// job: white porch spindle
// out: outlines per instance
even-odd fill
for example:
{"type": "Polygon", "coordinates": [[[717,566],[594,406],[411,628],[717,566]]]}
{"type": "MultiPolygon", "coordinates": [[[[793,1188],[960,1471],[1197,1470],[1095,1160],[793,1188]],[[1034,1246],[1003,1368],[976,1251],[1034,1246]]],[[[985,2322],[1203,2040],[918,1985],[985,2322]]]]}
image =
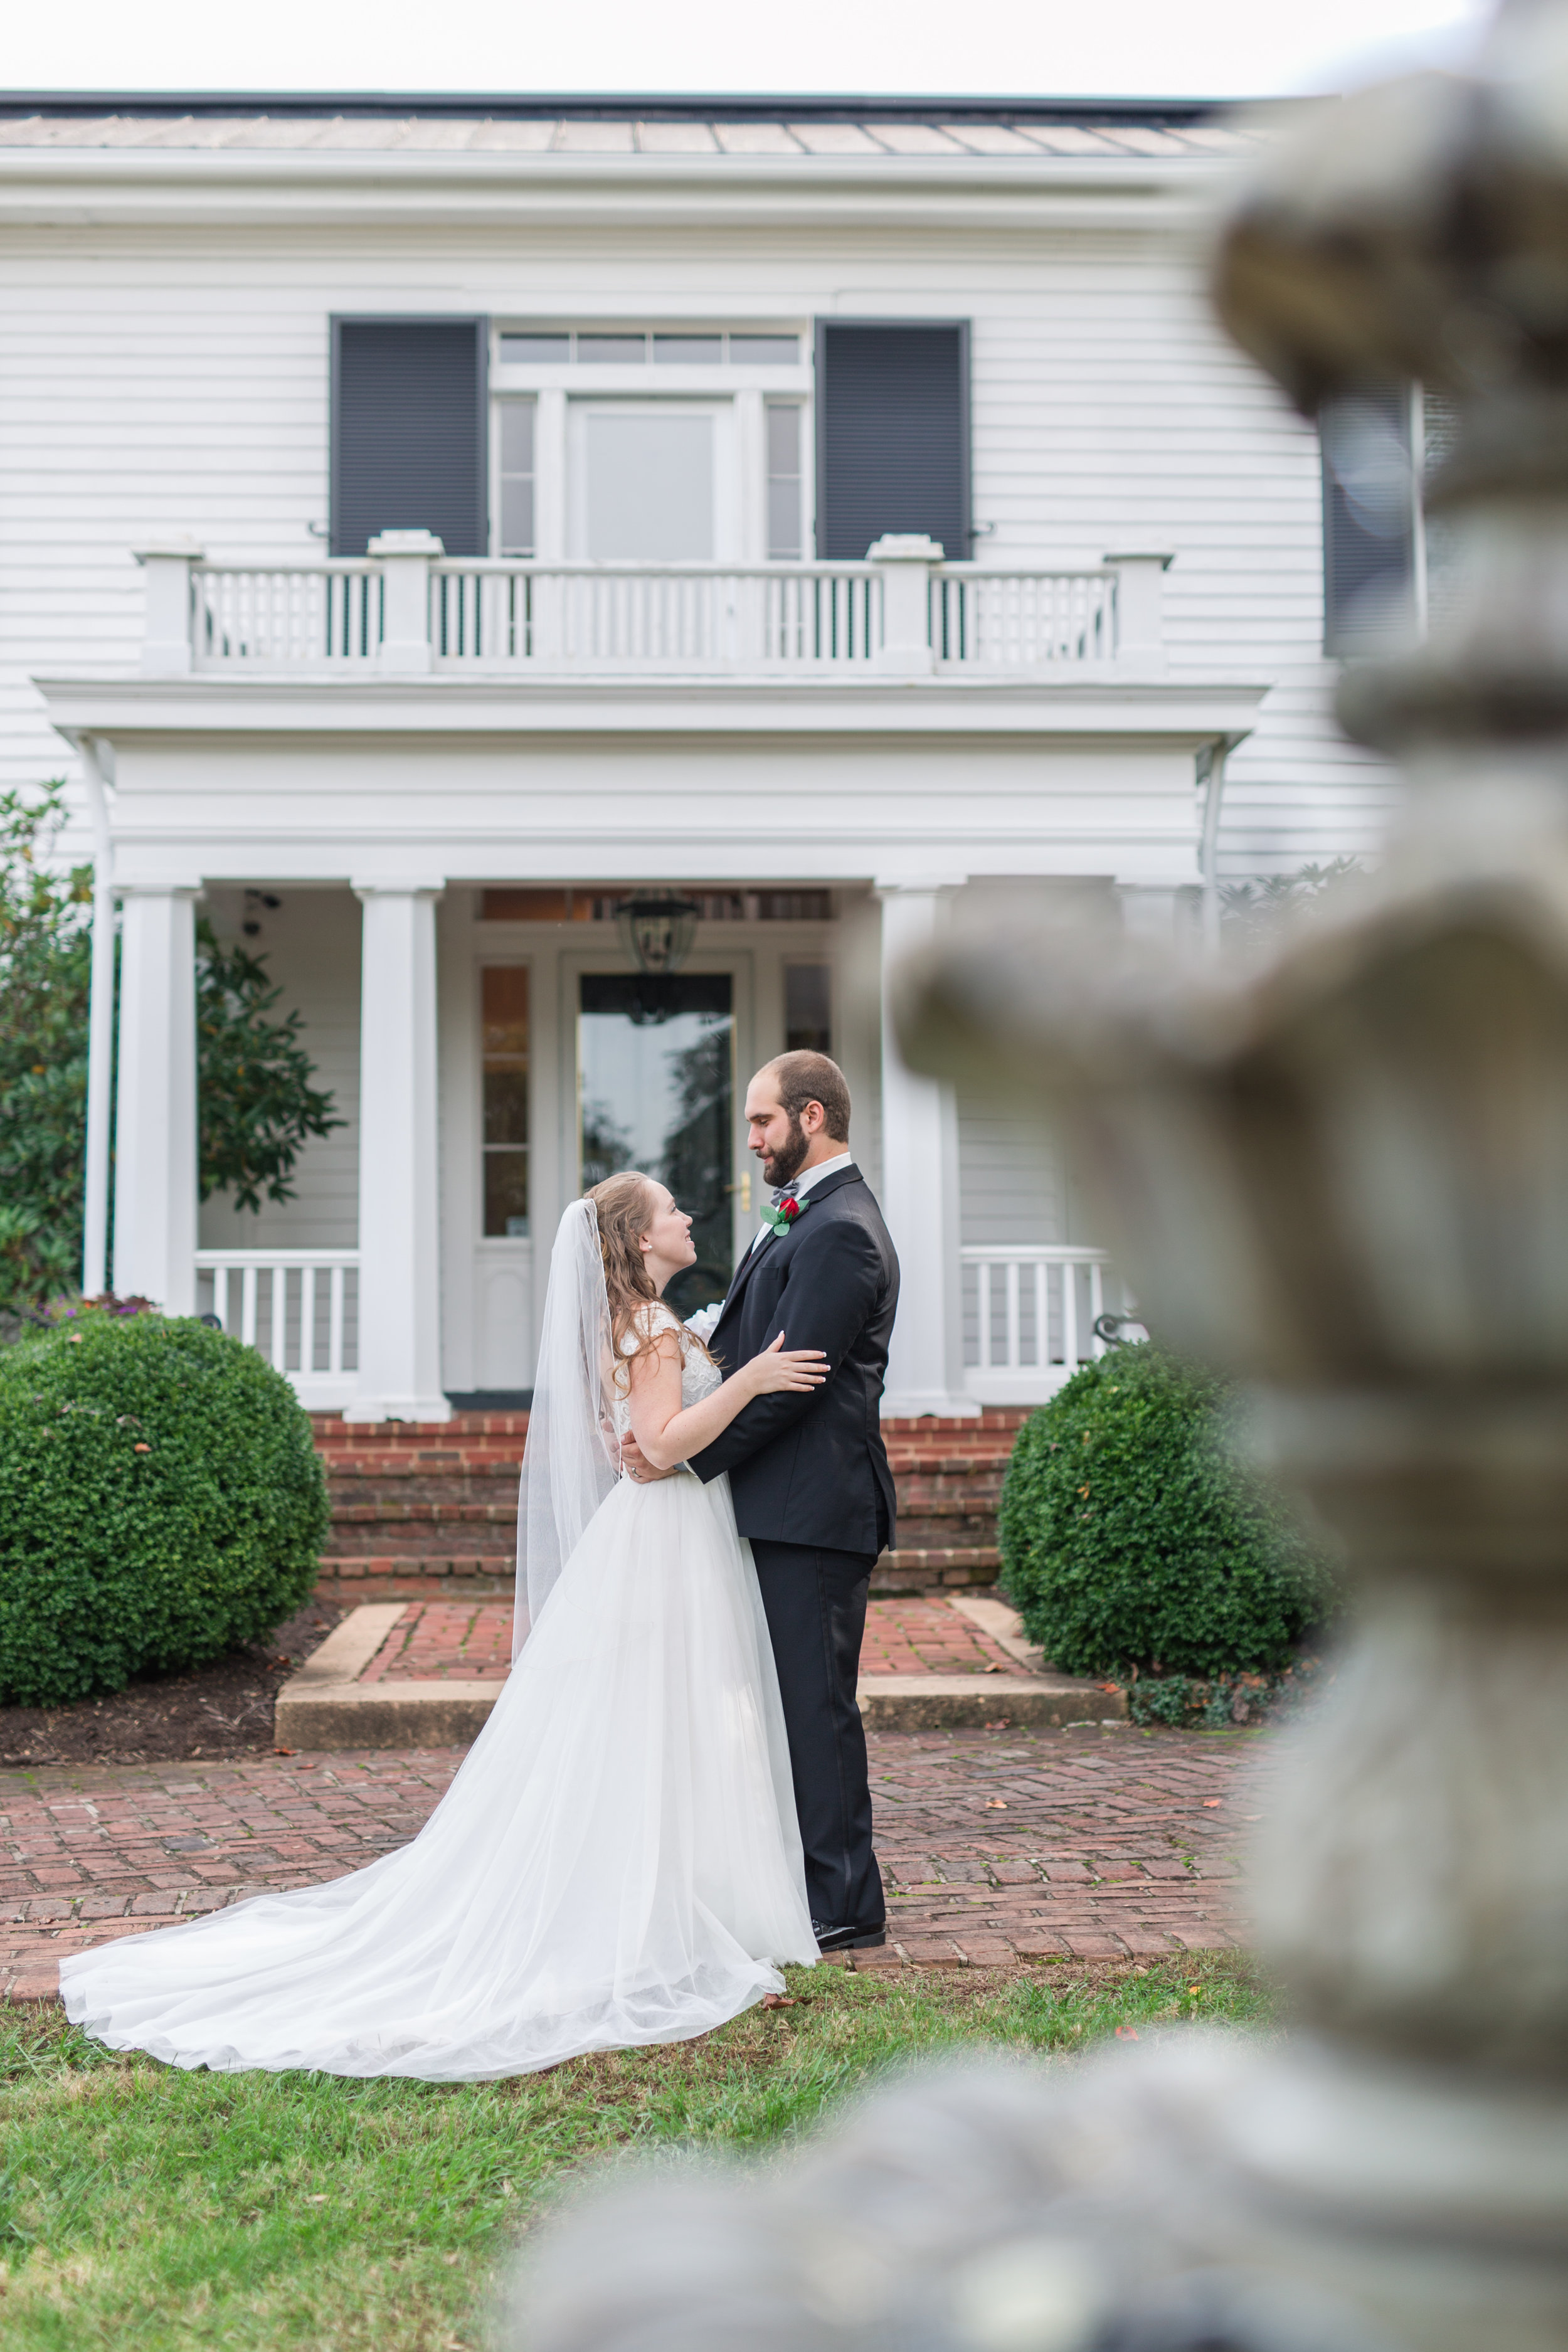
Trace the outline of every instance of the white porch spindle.
{"type": "Polygon", "coordinates": [[[267,1349],[270,1362],[291,1381],[304,1404],[314,1409],[339,1409],[350,1403],[357,1385],[344,1304],[351,1285],[357,1286],[359,1258],[355,1250],[216,1249],[195,1252],[198,1306],[244,1343],[257,1346],[261,1322],[260,1296],[263,1278],[268,1283],[267,1349]],[[316,1336],[321,1275],[327,1278],[328,1333],[324,1361],[316,1336]]]}
{"type": "Polygon", "coordinates": [[[173,1316],[195,1311],[194,1255],[196,1242],[197,1155],[194,885],[126,889],[122,919],[113,1278],[120,1294],[146,1296],[173,1316]]]}
{"type": "Polygon", "coordinates": [[[1068,1368],[1075,1368],[1079,1360],[1078,1328],[1078,1295],[1076,1265],[1068,1261],[1062,1265],[1060,1275],[1062,1289],[1062,1361],[1068,1368]]]}
{"type": "MultiPolygon", "coordinates": [[[[1104,1355],[1108,1344],[1092,1328],[1110,1297],[1124,1317],[1131,1305],[1102,1251],[1073,1244],[965,1245],[959,1252],[966,1301],[963,1382],[970,1396],[982,1404],[1026,1404],[1048,1398],[1084,1362],[1104,1355]],[[1079,1278],[1087,1284],[1088,1325],[1080,1309],[1079,1278]]],[[[1142,1328],[1134,1324],[1130,1336],[1142,1337],[1142,1328]]]]}
{"type": "Polygon", "coordinates": [[[363,902],[359,1185],[359,1256],[367,1277],[360,1285],[358,1389],[345,1417],[353,1421],[446,1421],[452,1411],[440,1388],[436,944],[435,910],[439,887],[376,881],[355,885],[363,902]]]}
{"type": "Polygon", "coordinates": [[[900,961],[930,943],[936,931],[954,880],[896,882],[879,886],[882,920],[882,1206],[901,1265],[900,1299],[892,1340],[883,1411],[887,1415],[972,1414],[978,1410],[963,1384],[959,1261],[958,1136],[956,1106],[952,1087],[911,1072],[901,1059],[889,1016],[891,975],[900,961]]]}

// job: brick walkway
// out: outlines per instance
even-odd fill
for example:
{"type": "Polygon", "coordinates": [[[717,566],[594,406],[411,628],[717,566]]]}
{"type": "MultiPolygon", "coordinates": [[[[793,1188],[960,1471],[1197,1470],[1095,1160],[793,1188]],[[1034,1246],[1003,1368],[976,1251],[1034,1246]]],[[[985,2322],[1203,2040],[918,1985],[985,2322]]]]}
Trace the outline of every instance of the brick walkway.
{"type": "MultiPolygon", "coordinates": [[[[357,1679],[366,1682],[430,1679],[503,1680],[510,1669],[512,1607],[509,1601],[481,1602],[411,1602],[384,1646],[357,1679]]],[[[869,1606],[861,1658],[862,1675],[931,1674],[1023,1675],[1027,1670],[994,1640],[943,1601],[908,1598],[873,1601],[869,1606]]]]}
{"type": "MultiPolygon", "coordinates": [[[[1261,1741],[1076,1727],[1066,1730],[871,1735],[871,1772],[894,1940],[885,1952],[857,1955],[856,1966],[988,1964],[1055,1955],[1112,1958],[1225,1946],[1237,1939],[1234,1859],[1258,1813],[1261,1741]]],[[[117,1934],[213,1909],[251,1893],[331,1879],[408,1839],[429,1814],[461,1760],[461,1750],[407,1753],[364,1752],[197,1766],[59,1768],[0,1773],[0,1979],[13,1999],[52,1993],[58,1957],[117,1934]]]]}

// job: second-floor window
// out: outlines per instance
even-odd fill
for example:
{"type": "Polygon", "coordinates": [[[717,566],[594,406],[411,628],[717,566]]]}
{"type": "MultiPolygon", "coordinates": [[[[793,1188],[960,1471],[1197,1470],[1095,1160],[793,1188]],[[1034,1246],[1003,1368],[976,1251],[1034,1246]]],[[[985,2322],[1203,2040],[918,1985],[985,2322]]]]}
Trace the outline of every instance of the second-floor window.
{"type": "Polygon", "coordinates": [[[626,329],[502,321],[491,331],[490,541],[493,553],[556,562],[743,564],[798,561],[811,552],[810,345],[805,330],[717,329],[699,324],[626,329]]]}

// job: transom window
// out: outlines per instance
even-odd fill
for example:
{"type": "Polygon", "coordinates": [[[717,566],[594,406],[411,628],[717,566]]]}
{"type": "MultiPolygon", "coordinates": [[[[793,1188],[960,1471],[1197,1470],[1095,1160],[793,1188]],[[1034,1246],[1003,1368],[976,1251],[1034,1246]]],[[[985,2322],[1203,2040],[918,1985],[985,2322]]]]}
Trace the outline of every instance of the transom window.
{"type": "Polygon", "coordinates": [[[795,334],[684,331],[552,331],[500,332],[498,357],[502,365],[673,365],[800,366],[802,340],[795,334]]]}

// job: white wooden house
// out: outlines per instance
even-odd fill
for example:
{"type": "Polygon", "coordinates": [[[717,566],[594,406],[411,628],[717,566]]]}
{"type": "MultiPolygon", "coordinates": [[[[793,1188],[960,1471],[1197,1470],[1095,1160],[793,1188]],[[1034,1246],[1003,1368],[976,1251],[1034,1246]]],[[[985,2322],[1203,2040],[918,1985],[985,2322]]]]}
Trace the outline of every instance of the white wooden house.
{"type": "Polygon", "coordinates": [[[882,971],[937,926],[960,887],[1028,887],[1046,922],[1087,897],[1143,926],[1194,920],[1221,877],[1365,849],[1378,835],[1389,780],[1331,726],[1318,439],[1228,348],[1205,310],[1199,257],[1203,219],[1252,136],[1180,106],[279,102],[141,100],[0,104],[0,756],[10,782],[72,773],[99,859],[100,976],[121,922],[112,1234],[106,1244],[112,1011],[100,985],[95,1020],[88,1279],[209,1312],[269,1348],[309,1401],[377,1420],[527,1391],[548,1237],[587,1171],[654,1161],[697,1210],[710,1289],[755,1228],[739,1092],[750,1069],[791,1042],[826,1042],[850,1075],[855,1139],[902,1250],[905,1280],[889,1410],[949,1412],[1048,1392],[1110,1300],[1090,1202],[1068,1201],[1034,1121],[911,1076],[881,1034],[882,971]],[[199,908],[268,955],[348,1124],[303,1155],[296,1201],[251,1215],[196,1196],[192,929],[199,908]],[[651,991],[635,971],[618,907],[662,890],[696,908],[679,974],[651,991]]]}

